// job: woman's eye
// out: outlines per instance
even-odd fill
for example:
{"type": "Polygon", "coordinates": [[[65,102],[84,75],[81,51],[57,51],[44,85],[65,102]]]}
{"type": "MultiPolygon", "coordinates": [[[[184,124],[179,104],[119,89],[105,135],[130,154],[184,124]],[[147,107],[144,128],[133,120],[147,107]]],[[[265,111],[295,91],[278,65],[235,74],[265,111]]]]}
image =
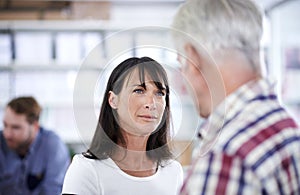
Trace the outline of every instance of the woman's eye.
{"type": "Polygon", "coordinates": [[[136,89],[132,92],[139,94],[145,93],[144,92],[144,90],[142,89],[136,89]]]}
{"type": "Polygon", "coordinates": [[[159,96],[165,96],[165,93],[162,91],[158,91],[156,94],[159,96]]]}

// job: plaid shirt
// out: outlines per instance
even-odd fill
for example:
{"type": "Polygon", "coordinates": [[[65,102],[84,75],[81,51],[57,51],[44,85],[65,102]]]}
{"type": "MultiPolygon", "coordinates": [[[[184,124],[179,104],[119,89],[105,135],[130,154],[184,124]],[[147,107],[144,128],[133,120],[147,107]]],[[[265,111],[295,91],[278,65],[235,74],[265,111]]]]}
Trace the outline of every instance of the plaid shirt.
{"type": "Polygon", "coordinates": [[[197,150],[195,158],[189,170],[181,191],[181,195],[204,194],[268,194],[300,194],[300,131],[296,124],[286,111],[279,103],[273,89],[273,84],[268,80],[262,79],[262,80],[250,82],[240,88],[234,93],[228,96],[211,115],[200,130],[199,136],[201,140],[201,147],[197,150]]]}

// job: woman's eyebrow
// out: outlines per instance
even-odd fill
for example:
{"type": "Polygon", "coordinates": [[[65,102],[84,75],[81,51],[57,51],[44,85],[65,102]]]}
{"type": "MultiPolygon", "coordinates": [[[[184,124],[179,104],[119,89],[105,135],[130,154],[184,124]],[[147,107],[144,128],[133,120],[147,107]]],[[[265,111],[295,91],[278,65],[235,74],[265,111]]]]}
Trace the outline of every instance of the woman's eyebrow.
{"type": "Polygon", "coordinates": [[[145,83],[141,83],[139,84],[132,84],[133,87],[142,87],[146,89],[146,84],[145,83]]]}
{"type": "MultiPolygon", "coordinates": [[[[144,83],[140,83],[142,84],[133,84],[130,86],[135,87],[142,87],[146,89],[146,84],[144,83]]],[[[155,84],[156,87],[161,90],[166,90],[166,87],[162,86],[164,85],[158,84],[160,85],[155,84]]]]}
{"type": "MultiPolygon", "coordinates": [[[[155,84],[155,85],[158,89],[163,91],[167,91],[166,87],[165,87],[161,84],[155,84]]],[[[141,87],[145,89],[146,89],[146,84],[144,83],[140,83],[142,84],[133,84],[132,87],[141,87]]]]}

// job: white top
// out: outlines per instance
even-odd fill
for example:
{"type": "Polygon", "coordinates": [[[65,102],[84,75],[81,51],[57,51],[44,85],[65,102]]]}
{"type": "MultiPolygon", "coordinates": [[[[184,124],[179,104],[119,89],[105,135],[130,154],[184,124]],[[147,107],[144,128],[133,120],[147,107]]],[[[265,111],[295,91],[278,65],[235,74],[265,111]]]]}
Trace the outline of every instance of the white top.
{"type": "Polygon", "coordinates": [[[150,195],[177,195],[183,182],[183,173],[182,168],[179,162],[171,160],[163,166],[159,166],[158,170],[154,175],[146,177],[135,177],[127,174],[120,169],[111,158],[100,160],[89,159],[80,154],[75,155],[71,164],[65,176],[62,193],[84,195],[88,194],[91,195],[97,194],[98,195],[133,195],[137,194],[150,195]]]}

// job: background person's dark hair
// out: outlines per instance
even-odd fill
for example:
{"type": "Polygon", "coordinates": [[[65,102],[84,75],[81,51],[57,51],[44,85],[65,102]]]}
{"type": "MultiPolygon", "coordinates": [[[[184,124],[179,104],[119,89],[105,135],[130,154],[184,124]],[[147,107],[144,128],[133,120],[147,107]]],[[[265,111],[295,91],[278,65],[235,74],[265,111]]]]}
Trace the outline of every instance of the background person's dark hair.
{"type": "Polygon", "coordinates": [[[119,143],[126,147],[126,141],[121,133],[119,124],[117,120],[115,110],[111,108],[108,101],[109,91],[113,91],[116,95],[120,93],[124,84],[126,77],[131,74],[137,67],[141,84],[145,84],[145,75],[148,74],[153,80],[156,86],[160,89],[165,85],[166,91],[166,104],[163,116],[161,122],[158,127],[149,137],[146,148],[147,156],[151,159],[160,162],[171,158],[172,156],[168,144],[168,140],[170,128],[170,113],[169,90],[169,86],[166,72],[160,64],[154,60],[148,57],[144,57],[140,58],[132,57],[119,64],[112,72],[108,81],[106,90],[104,95],[97,127],[90,147],[88,151],[85,155],[87,157],[101,159],[105,159],[111,156],[119,143]]]}
{"type": "Polygon", "coordinates": [[[33,124],[34,122],[39,121],[40,114],[41,112],[41,108],[37,101],[32,97],[30,96],[26,97],[19,97],[11,100],[7,105],[7,107],[11,108],[15,113],[20,114],[25,114],[27,120],[29,124],[33,124]]]}

